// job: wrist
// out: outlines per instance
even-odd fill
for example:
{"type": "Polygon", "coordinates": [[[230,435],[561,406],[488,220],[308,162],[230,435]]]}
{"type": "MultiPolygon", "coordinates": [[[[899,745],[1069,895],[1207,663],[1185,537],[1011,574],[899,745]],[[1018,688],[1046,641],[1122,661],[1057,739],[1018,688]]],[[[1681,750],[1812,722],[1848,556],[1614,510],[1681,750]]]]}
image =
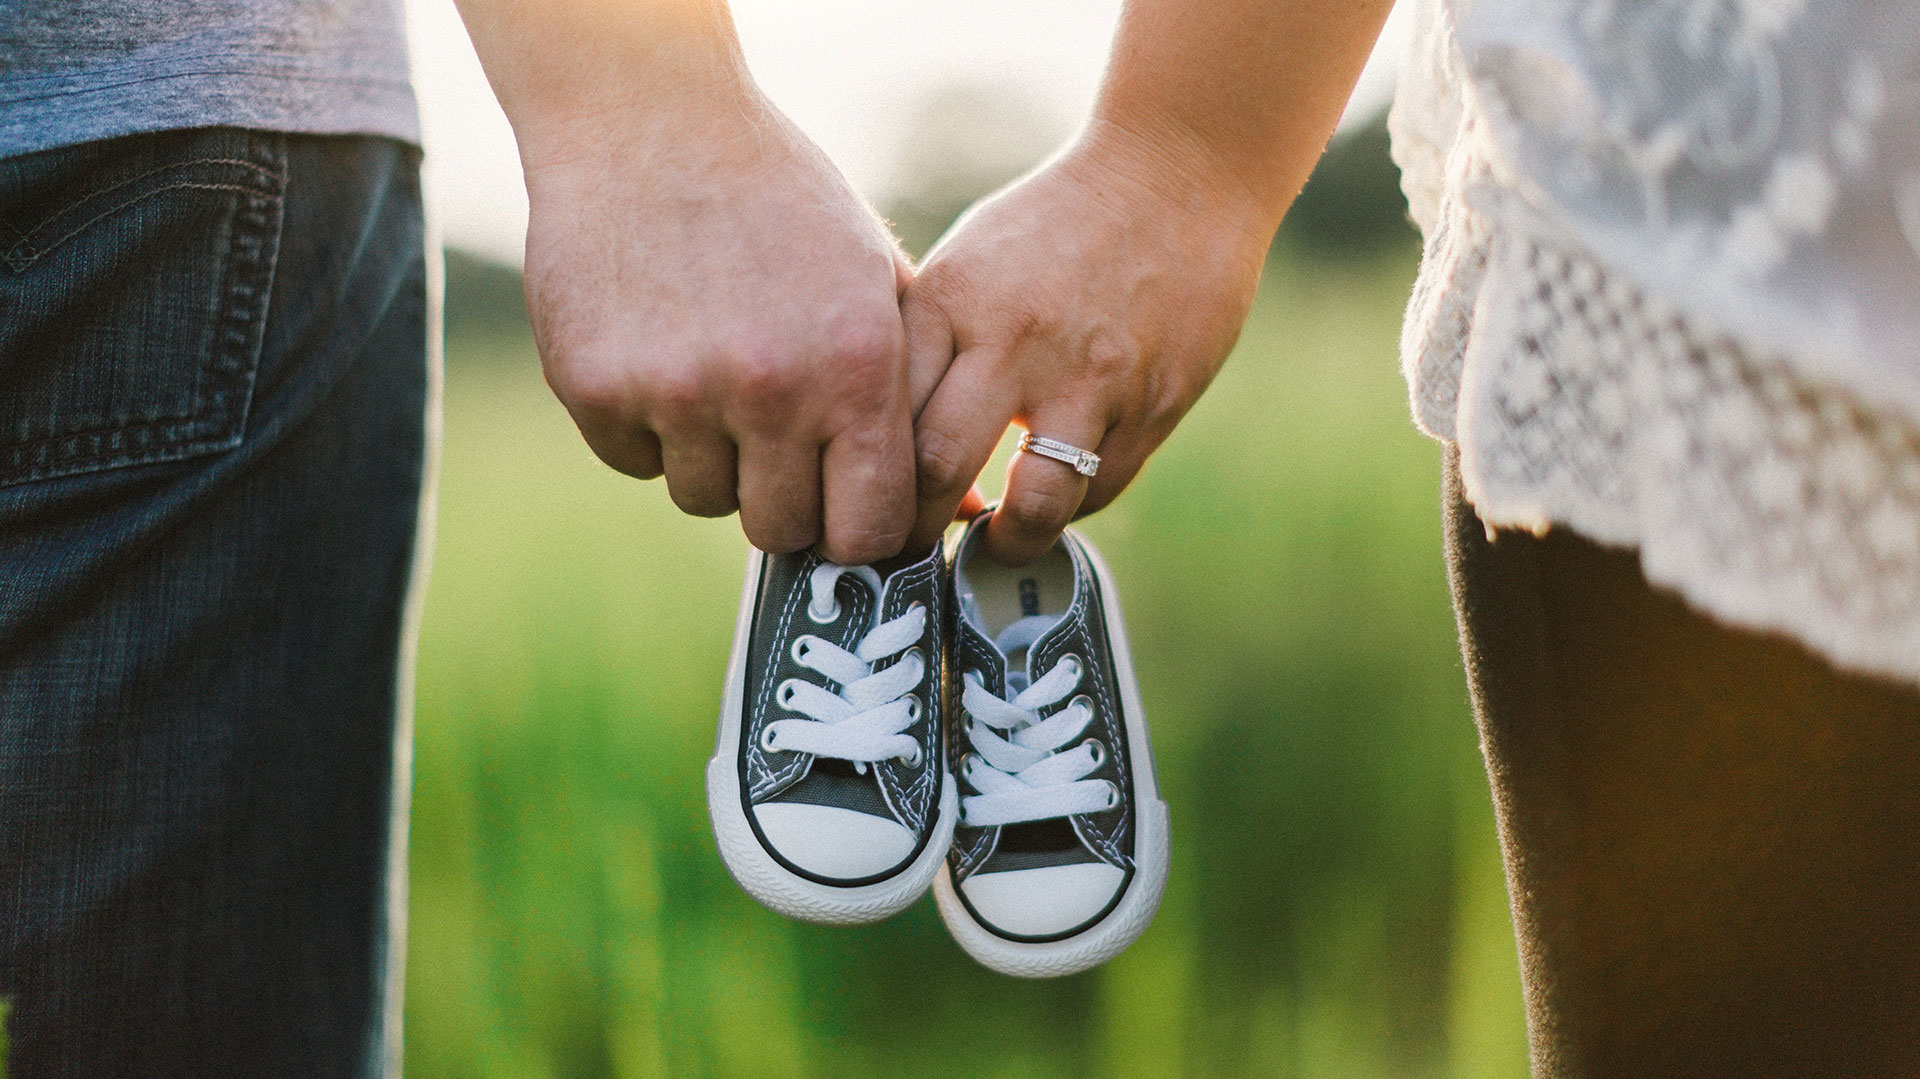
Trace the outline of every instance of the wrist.
{"type": "Polygon", "coordinates": [[[512,126],[528,167],[582,155],[598,142],[644,135],[648,125],[700,124],[731,115],[737,118],[761,103],[724,3],[668,3],[633,8],[600,0],[563,0],[537,19],[518,16],[519,5],[493,0],[461,0],[462,12],[493,88],[512,126]]]}
{"type": "Polygon", "coordinates": [[[1203,217],[1219,229],[1258,244],[1262,252],[1278,226],[1285,207],[1246,179],[1240,170],[1217,153],[1203,140],[1176,124],[1137,117],[1116,118],[1096,112],[1063,158],[1062,166],[1086,176],[1100,186],[1121,185],[1127,198],[1149,197],[1184,215],[1203,217]]]}

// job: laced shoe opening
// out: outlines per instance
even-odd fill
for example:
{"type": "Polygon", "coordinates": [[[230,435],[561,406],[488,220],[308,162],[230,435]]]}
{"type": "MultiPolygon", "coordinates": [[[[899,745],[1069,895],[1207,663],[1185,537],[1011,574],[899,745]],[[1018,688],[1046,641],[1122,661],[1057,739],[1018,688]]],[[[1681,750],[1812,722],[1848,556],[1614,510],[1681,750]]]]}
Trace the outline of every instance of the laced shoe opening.
{"type": "MultiPolygon", "coordinates": [[[[956,589],[989,639],[999,637],[1010,625],[1024,618],[1045,617],[1052,623],[1066,614],[1073,602],[1075,576],[1073,562],[1064,545],[1058,544],[1031,564],[1019,567],[1006,567],[983,555],[970,558],[955,568],[956,589]]],[[[1009,665],[1024,667],[1024,646],[1018,663],[1009,665]]]]}

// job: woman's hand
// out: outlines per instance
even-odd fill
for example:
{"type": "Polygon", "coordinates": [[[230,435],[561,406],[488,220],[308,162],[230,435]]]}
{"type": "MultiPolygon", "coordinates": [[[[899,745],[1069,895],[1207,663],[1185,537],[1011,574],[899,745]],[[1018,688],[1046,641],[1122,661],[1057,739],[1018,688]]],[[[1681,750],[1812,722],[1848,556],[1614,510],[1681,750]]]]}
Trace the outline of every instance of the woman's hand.
{"type": "Polygon", "coordinates": [[[1004,498],[987,531],[987,551],[1004,562],[1020,563],[1044,554],[1072,518],[1099,509],[1119,494],[1205,389],[1234,343],[1252,301],[1276,219],[1270,207],[1169,132],[1150,137],[1097,121],[1064,156],[971,210],[933,251],[904,296],[911,366],[920,371],[946,371],[916,420],[919,514],[912,544],[931,543],[953,516],[1011,421],[1032,433],[1095,451],[1102,460],[1090,481],[1066,464],[1025,452],[1010,463],[1004,498]]]}

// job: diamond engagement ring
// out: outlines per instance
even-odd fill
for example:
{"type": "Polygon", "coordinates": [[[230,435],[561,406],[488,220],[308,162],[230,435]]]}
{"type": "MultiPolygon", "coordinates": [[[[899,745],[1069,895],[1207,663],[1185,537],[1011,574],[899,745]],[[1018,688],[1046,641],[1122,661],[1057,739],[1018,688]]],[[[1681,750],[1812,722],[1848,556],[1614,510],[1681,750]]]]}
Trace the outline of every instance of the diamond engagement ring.
{"type": "Polygon", "coordinates": [[[1035,436],[1030,433],[1023,433],[1018,444],[1018,452],[1028,452],[1053,459],[1069,465],[1082,476],[1093,477],[1097,472],[1100,462],[1099,456],[1093,452],[1056,440],[1035,436]]]}

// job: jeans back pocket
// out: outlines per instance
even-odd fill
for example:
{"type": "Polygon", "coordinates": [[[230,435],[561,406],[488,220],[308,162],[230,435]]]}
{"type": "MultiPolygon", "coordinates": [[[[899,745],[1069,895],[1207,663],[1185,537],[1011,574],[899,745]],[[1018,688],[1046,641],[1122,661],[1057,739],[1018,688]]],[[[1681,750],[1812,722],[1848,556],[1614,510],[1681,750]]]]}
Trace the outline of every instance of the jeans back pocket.
{"type": "Polygon", "coordinates": [[[205,129],[130,136],[0,160],[0,429],[0,485],[191,457],[237,446],[244,434],[271,293],[285,194],[285,144],[279,135],[231,129],[205,129]]]}

